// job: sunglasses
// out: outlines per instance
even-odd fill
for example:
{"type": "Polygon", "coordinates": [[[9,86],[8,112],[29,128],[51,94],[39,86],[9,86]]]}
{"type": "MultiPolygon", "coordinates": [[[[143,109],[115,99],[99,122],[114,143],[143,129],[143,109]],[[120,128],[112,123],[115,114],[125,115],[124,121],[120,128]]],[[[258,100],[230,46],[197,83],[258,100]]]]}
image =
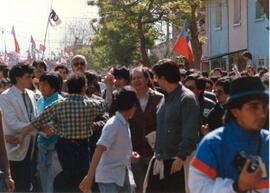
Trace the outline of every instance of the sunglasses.
{"type": "Polygon", "coordinates": [[[83,62],[77,62],[72,64],[75,66],[80,66],[78,65],[82,66],[85,66],[85,63],[83,62]]]}

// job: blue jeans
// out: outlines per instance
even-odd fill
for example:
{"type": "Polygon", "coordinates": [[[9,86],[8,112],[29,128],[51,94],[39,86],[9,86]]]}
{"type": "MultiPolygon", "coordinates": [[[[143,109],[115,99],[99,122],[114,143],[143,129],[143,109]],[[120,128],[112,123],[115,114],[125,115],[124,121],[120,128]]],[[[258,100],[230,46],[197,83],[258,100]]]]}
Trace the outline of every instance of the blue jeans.
{"type": "Polygon", "coordinates": [[[53,187],[53,181],[54,181],[52,173],[52,158],[53,152],[56,150],[49,149],[39,144],[38,145],[39,152],[38,155],[38,160],[37,169],[40,177],[41,183],[42,192],[54,192],[53,187]]]}
{"type": "Polygon", "coordinates": [[[123,187],[118,185],[115,183],[98,183],[99,188],[100,192],[101,193],[121,193],[119,192],[127,193],[131,193],[131,188],[128,175],[128,174],[127,170],[126,173],[123,187]]]}
{"type": "Polygon", "coordinates": [[[70,140],[71,142],[68,140],[59,139],[57,144],[56,145],[56,149],[61,166],[63,171],[59,174],[57,176],[54,183],[54,190],[57,192],[80,192],[79,187],[79,185],[81,181],[87,173],[89,166],[90,156],[90,150],[87,142],[80,140],[70,140]]]}

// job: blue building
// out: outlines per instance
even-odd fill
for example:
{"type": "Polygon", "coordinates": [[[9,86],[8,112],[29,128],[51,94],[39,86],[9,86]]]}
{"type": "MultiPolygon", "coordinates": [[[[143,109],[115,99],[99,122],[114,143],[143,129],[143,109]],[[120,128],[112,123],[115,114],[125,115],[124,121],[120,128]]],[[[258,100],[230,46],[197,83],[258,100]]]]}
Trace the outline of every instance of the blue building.
{"type": "Polygon", "coordinates": [[[261,66],[263,65],[269,67],[269,21],[266,17],[263,11],[261,6],[257,1],[253,0],[247,0],[248,2],[248,30],[247,28],[248,34],[248,51],[252,53],[253,57],[253,59],[257,65],[257,66],[261,66]]]}
{"type": "Polygon", "coordinates": [[[268,43],[269,41],[268,20],[265,15],[264,10],[257,0],[205,0],[206,11],[207,37],[208,37],[207,44],[207,55],[210,62],[210,70],[216,67],[220,67],[225,70],[231,70],[233,64],[238,64],[240,71],[246,67],[245,63],[241,57],[243,51],[248,51],[252,53],[254,61],[257,66],[268,66],[269,58],[269,50],[268,43]]]}

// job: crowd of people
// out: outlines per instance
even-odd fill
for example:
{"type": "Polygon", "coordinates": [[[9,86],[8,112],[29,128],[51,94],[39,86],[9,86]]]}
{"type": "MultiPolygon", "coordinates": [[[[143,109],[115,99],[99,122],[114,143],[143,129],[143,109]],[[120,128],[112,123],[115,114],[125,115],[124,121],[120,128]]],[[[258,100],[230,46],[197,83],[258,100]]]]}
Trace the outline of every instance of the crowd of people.
{"type": "Polygon", "coordinates": [[[4,171],[0,175],[0,191],[17,192],[80,192],[87,193],[91,191],[104,193],[111,192],[168,192],[191,193],[227,193],[258,192],[265,193],[269,191],[269,94],[269,74],[266,68],[256,68],[248,59],[245,71],[239,72],[235,65],[230,73],[217,67],[209,73],[191,69],[184,69],[177,62],[166,58],[159,61],[151,68],[140,65],[129,69],[125,67],[113,67],[102,76],[91,70],[87,70],[88,65],[85,56],[75,55],[71,61],[71,70],[64,64],[60,64],[50,71],[44,61],[35,61],[31,64],[19,63],[10,69],[4,65],[0,65],[0,170],[4,171]]]}

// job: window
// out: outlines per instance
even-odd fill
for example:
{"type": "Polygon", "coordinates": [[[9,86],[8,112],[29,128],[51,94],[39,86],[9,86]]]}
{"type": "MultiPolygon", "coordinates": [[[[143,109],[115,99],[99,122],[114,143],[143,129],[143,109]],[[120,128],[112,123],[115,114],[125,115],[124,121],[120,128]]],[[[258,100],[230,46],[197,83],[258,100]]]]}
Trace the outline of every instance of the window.
{"type": "Polygon", "coordinates": [[[257,61],[258,63],[259,68],[260,67],[264,66],[264,59],[258,59],[257,61]]]}
{"type": "Polygon", "coordinates": [[[240,24],[241,20],[241,0],[234,0],[234,24],[240,24]]]}
{"type": "Polygon", "coordinates": [[[262,6],[259,2],[258,0],[256,2],[256,19],[255,17],[256,20],[264,17],[264,11],[262,6]]]}
{"type": "Polygon", "coordinates": [[[221,29],[222,21],[222,7],[221,0],[216,0],[216,7],[215,5],[216,11],[215,9],[216,13],[216,27],[217,29],[221,29]]]}

